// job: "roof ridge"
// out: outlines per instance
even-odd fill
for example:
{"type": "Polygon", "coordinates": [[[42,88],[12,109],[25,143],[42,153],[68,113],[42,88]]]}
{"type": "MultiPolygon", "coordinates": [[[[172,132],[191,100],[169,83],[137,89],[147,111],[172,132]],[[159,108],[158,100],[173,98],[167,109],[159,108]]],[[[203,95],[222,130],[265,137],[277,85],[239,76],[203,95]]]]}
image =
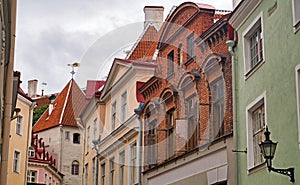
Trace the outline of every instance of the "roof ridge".
{"type": "Polygon", "coordinates": [[[64,100],[64,104],[61,114],[60,119],[58,124],[61,125],[62,124],[62,120],[64,115],[65,110],[68,100],[70,92],[72,85],[73,80],[71,80],[69,86],[65,101],[64,100]]]}

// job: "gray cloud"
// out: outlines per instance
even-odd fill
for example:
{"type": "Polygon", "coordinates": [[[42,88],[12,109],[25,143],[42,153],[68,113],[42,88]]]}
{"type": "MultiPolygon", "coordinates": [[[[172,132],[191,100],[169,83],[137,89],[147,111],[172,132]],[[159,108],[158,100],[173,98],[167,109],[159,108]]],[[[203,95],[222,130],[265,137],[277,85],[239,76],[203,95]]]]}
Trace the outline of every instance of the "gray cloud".
{"type": "MultiPolygon", "coordinates": [[[[47,82],[46,93],[59,92],[70,79],[70,68],[66,65],[75,61],[80,61],[81,65],[78,71],[76,78],[79,82],[80,86],[84,87],[86,79],[92,79],[104,77],[108,71],[114,55],[122,56],[122,50],[134,42],[142,31],[142,27],[144,18],[143,9],[144,5],[161,5],[165,7],[165,16],[168,14],[172,6],[182,4],[183,0],[166,1],[156,0],[112,0],[108,1],[90,0],[86,1],[78,0],[57,0],[45,1],[27,0],[25,1],[18,1],[16,49],[15,56],[15,69],[21,71],[21,77],[23,81],[22,88],[27,92],[27,81],[35,78],[39,80],[39,90],[43,81],[47,82]]],[[[212,4],[218,9],[231,9],[231,0],[203,0],[202,3],[212,4]]]]}

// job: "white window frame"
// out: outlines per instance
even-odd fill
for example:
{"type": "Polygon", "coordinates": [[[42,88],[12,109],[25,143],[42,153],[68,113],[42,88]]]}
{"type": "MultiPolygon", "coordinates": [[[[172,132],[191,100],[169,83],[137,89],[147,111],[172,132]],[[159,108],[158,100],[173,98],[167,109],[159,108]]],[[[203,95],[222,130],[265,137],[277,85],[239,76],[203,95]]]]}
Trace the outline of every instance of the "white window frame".
{"type": "Polygon", "coordinates": [[[70,132],[69,131],[65,131],[65,140],[68,141],[70,140],[70,132]]]}
{"type": "Polygon", "coordinates": [[[112,156],[109,160],[109,185],[113,185],[115,182],[115,160],[114,162],[115,158],[113,157],[112,156]]]}
{"type": "Polygon", "coordinates": [[[90,126],[88,126],[86,130],[86,155],[89,151],[89,147],[90,137],[90,126]]]}
{"type": "Polygon", "coordinates": [[[300,26],[299,22],[300,24],[300,0],[292,0],[292,4],[293,18],[293,25],[295,34],[298,30],[299,30],[300,26]]]}
{"type": "Polygon", "coordinates": [[[29,147],[28,148],[28,156],[31,157],[35,157],[35,151],[33,147],[31,146],[29,147]]]}
{"type": "Polygon", "coordinates": [[[24,118],[22,115],[19,115],[16,120],[16,134],[17,134],[21,136],[22,136],[23,132],[24,118]],[[19,131],[18,129],[19,127],[19,131]]]}
{"type": "Polygon", "coordinates": [[[137,153],[137,141],[135,141],[130,144],[130,169],[129,184],[135,184],[137,179],[136,180],[137,174],[137,166],[136,168],[138,158],[137,153]]]}
{"type": "Polygon", "coordinates": [[[256,71],[265,61],[265,56],[264,37],[264,31],[263,16],[263,12],[261,12],[252,22],[244,31],[242,34],[243,38],[243,48],[244,56],[243,54],[244,60],[244,74],[246,78],[256,71]],[[250,42],[250,38],[249,38],[252,34],[256,32],[259,27],[261,27],[261,31],[263,36],[262,41],[262,60],[256,64],[256,65],[251,68],[251,59],[250,42]]]}
{"type": "Polygon", "coordinates": [[[20,173],[20,169],[21,157],[21,151],[14,149],[13,158],[13,169],[12,167],[13,171],[13,172],[18,173],[20,173]],[[19,154],[17,159],[15,158],[15,154],[18,153],[19,154]],[[16,162],[16,167],[15,164],[15,160],[16,162]]]}
{"type": "Polygon", "coordinates": [[[27,171],[27,182],[36,183],[38,178],[38,171],[36,170],[31,170],[31,169],[27,171]],[[35,172],[35,176],[32,176],[31,172],[35,172]],[[34,181],[31,180],[32,177],[34,177],[34,181]]]}
{"type": "Polygon", "coordinates": [[[114,129],[115,129],[117,120],[116,116],[117,112],[116,113],[117,109],[116,111],[117,107],[117,103],[118,102],[114,101],[113,102],[111,105],[111,122],[110,127],[112,128],[110,128],[112,132],[114,129]]]}
{"type": "Polygon", "coordinates": [[[121,96],[121,121],[122,123],[126,121],[127,111],[128,95],[127,91],[124,91],[121,96]]]}
{"type": "Polygon", "coordinates": [[[267,126],[267,106],[266,95],[266,91],[265,91],[252,102],[246,107],[246,122],[247,140],[247,148],[248,152],[247,153],[247,169],[250,170],[256,167],[254,164],[254,158],[253,139],[253,130],[252,113],[259,107],[263,104],[264,104],[265,118],[265,126],[267,126]]]}
{"type": "Polygon", "coordinates": [[[298,140],[299,150],[300,148],[300,64],[298,64],[295,68],[296,84],[296,92],[297,104],[297,108],[298,124],[298,140]]]}
{"type": "Polygon", "coordinates": [[[95,117],[93,124],[93,140],[96,140],[97,128],[98,130],[97,126],[97,123],[98,119],[96,118],[95,117]]]}
{"type": "Polygon", "coordinates": [[[121,185],[125,183],[125,162],[126,158],[124,157],[126,157],[125,150],[121,150],[123,151],[119,152],[119,175],[118,173],[119,180],[119,184],[121,185]]]}

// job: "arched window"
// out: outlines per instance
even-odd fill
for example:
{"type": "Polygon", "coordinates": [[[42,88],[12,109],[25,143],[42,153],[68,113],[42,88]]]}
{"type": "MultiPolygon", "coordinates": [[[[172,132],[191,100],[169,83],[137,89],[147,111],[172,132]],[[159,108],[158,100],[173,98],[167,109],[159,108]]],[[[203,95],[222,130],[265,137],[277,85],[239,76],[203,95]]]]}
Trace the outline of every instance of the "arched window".
{"type": "Polygon", "coordinates": [[[78,161],[74,161],[72,162],[71,173],[73,175],[79,175],[79,162],[78,161]]]}
{"type": "Polygon", "coordinates": [[[81,134],[75,133],[73,135],[73,143],[76,144],[80,144],[80,135],[81,134]]]}

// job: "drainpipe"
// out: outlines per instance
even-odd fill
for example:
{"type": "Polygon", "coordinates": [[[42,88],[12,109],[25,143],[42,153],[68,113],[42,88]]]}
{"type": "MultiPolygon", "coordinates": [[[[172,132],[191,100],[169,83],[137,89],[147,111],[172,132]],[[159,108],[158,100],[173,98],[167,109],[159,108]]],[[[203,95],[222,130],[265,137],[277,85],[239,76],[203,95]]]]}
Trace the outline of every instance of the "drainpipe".
{"type": "MultiPolygon", "coordinates": [[[[36,104],[36,102],[32,102],[32,104],[30,106],[29,113],[28,126],[27,145],[26,152],[27,156],[26,154],[26,159],[25,174],[27,174],[28,170],[27,172],[28,166],[28,151],[31,144],[31,140],[32,128],[32,120],[33,110],[36,104]]],[[[25,181],[23,182],[27,182],[27,175],[25,175],[25,181]]]]}
{"type": "Polygon", "coordinates": [[[140,103],[138,108],[134,109],[134,111],[136,115],[139,122],[139,150],[138,171],[138,185],[141,185],[142,179],[142,124],[141,115],[143,110],[144,104],[145,103],[140,103]]]}
{"type": "MultiPolygon", "coordinates": [[[[234,32],[234,40],[230,40],[226,41],[226,45],[228,46],[228,52],[231,54],[232,58],[232,93],[233,111],[233,137],[234,147],[236,151],[238,148],[236,132],[237,123],[236,106],[237,106],[236,101],[236,90],[235,85],[236,79],[236,75],[235,67],[236,69],[235,63],[235,59],[234,48],[236,45],[236,32],[234,32]]],[[[234,157],[235,163],[235,168],[234,168],[236,176],[234,184],[238,184],[238,177],[237,173],[238,161],[238,156],[237,158],[238,153],[235,153],[234,157]]]]}

